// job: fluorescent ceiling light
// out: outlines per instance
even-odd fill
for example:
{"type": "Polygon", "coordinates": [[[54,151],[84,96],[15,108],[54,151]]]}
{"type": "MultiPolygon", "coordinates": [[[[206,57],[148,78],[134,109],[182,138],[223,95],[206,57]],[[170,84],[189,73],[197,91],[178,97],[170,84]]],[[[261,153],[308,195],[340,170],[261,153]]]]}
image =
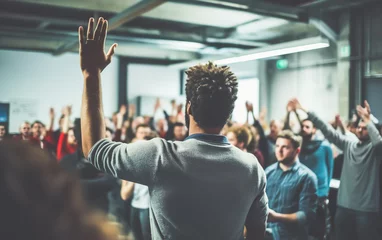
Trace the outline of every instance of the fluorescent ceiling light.
{"type": "Polygon", "coordinates": [[[328,40],[324,38],[318,37],[313,37],[315,38],[310,38],[272,45],[247,51],[238,55],[228,56],[224,58],[206,59],[201,59],[178,64],[170,65],[170,67],[181,69],[189,67],[197,64],[204,63],[211,61],[218,65],[225,65],[235,63],[248,61],[268,58],[283,55],[300,52],[323,48],[329,47],[330,45],[328,40]]]}

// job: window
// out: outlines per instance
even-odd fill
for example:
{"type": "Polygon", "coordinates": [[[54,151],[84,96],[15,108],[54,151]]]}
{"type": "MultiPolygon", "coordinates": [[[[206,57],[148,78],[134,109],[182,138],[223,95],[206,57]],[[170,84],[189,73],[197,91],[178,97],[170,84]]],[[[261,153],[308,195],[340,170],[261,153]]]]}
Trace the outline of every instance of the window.
{"type": "MultiPolygon", "coordinates": [[[[235,104],[235,108],[232,115],[232,120],[241,123],[245,123],[246,119],[246,111],[245,102],[248,101],[252,103],[253,104],[254,112],[255,116],[257,117],[259,113],[259,80],[256,78],[251,78],[249,79],[239,79],[238,92],[238,99],[237,99],[235,104]]],[[[253,123],[253,119],[251,118],[250,117],[249,122],[251,124],[253,123]]]]}

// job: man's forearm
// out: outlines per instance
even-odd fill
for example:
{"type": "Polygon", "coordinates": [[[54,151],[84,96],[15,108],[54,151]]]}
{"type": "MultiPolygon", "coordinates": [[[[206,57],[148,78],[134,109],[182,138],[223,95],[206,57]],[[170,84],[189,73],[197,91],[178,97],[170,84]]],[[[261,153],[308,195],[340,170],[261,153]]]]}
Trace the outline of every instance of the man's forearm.
{"type": "Polygon", "coordinates": [[[291,130],[290,123],[290,113],[292,112],[288,111],[284,121],[285,123],[283,129],[284,130],[291,130]]]}
{"type": "Polygon", "coordinates": [[[297,213],[287,214],[278,213],[276,215],[275,214],[276,222],[291,223],[297,223],[298,221],[298,217],[297,213]]]}
{"type": "MultiPolygon", "coordinates": [[[[368,122],[367,123],[367,128],[369,133],[370,139],[373,145],[376,146],[381,146],[382,144],[382,138],[378,130],[374,124],[374,123],[370,121],[368,122]]],[[[366,121],[365,122],[366,124],[366,121]]]]}
{"type": "Polygon", "coordinates": [[[340,149],[344,150],[347,141],[345,137],[341,134],[336,131],[330,126],[323,121],[313,113],[312,112],[308,112],[308,117],[313,123],[315,125],[317,129],[321,130],[321,131],[325,137],[327,139],[332,143],[336,145],[340,149]]]}
{"type": "Polygon", "coordinates": [[[94,74],[84,74],[84,87],[82,99],[81,116],[81,123],[82,145],[84,156],[87,157],[93,145],[105,136],[105,127],[104,116],[103,112],[102,101],[101,80],[100,73],[96,73],[94,74]]]}

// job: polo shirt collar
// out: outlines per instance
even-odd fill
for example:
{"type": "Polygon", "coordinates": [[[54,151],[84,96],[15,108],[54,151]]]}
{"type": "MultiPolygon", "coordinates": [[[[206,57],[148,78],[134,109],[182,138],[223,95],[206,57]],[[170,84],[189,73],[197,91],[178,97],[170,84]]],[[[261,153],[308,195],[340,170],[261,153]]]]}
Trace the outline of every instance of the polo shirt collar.
{"type": "Polygon", "coordinates": [[[221,144],[230,144],[228,140],[225,136],[216,134],[210,134],[196,133],[198,134],[193,134],[189,136],[185,139],[185,141],[190,139],[194,139],[207,142],[211,142],[221,144]]]}

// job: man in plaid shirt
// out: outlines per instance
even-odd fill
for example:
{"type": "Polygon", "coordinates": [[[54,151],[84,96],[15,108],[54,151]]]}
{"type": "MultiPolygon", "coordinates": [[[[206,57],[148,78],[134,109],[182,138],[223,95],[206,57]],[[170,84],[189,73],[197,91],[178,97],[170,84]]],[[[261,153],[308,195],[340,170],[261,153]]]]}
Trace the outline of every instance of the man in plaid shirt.
{"type": "Polygon", "coordinates": [[[315,217],[315,212],[317,205],[317,179],[314,173],[308,168],[298,161],[298,155],[300,151],[301,141],[301,137],[294,135],[290,130],[285,130],[278,135],[276,142],[275,154],[278,162],[271,165],[265,170],[267,178],[267,187],[266,192],[269,199],[269,208],[268,227],[271,231],[274,239],[276,240],[280,239],[284,240],[293,239],[304,240],[308,239],[308,226],[315,217]]]}

